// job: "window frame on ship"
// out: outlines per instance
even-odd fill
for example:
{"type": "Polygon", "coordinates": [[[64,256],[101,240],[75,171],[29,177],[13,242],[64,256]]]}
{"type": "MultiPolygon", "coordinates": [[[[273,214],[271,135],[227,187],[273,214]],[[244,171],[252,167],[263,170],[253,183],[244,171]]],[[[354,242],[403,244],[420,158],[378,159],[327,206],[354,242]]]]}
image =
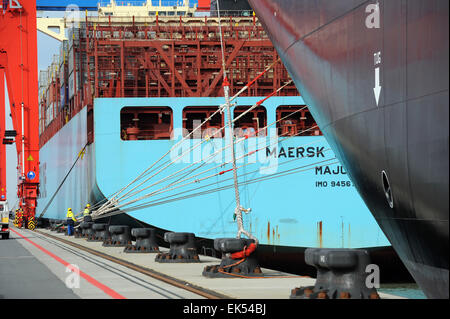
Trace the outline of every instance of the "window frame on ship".
{"type": "Polygon", "coordinates": [[[280,105],[275,109],[276,115],[276,121],[277,135],[285,137],[286,136],[321,136],[323,135],[319,127],[312,129],[310,129],[317,125],[308,108],[303,105],[280,105]],[[305,109],[300,111],[294,114],[290,114],[303,108],[305,109]],[[279,120],[286,116],[286,119],[279,120]]]}
{"type": "Polygon", "coordinates": [[[120,134],[121,140],[125,141],[148,140],[170,140],[173,129],[173,111],[171,107],[167,106],[139,106],[141,107],[126,106],[121,109],[120,114],[120,134]]]}
{"type": "MultiPolygon", "coordinates": [[[[259,106],[250,111],[241,118],[234,122],[234,135],[237,137],[262,137],[267,136],[267,128],[265,128],[267,125],[267,109],[264,105],[259,105],[259,106]]],[[[239,116],[246,111],[251,108],[251,105],[237,105],[233,110],[233,118],[235,119],[239,116]]]]}
{"type": "Polygon", "coordinates": [[[198,121],[199,124],[203,123],[201,130],[198,130],[188,137],[190,139],[198,139],[207,137],[210,138],[224,138],[225,134],[225,130],[219,130],[224,126],[225,120],[224,114],[219,112],[212,118],[204,124],[203,122],[215,112],[220,108],[216,105],[199,106],[193,105],[183,107],[182,116],[183,137],[187,136],[195,129],[194,125],[194,121],[198,121]]]}

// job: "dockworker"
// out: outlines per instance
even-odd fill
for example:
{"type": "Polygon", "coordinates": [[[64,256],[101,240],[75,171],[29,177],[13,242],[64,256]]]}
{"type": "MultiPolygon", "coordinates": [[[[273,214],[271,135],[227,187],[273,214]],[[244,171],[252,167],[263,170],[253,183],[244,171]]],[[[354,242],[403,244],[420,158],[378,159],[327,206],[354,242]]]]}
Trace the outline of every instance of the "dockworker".
{"type": "Polygon", "coordinates": [[[84,222],[90,222],[92,221],[92,217],[90,215],[90,204],[87,204],[85,207],[84,211],[83,212],[83,216],[84,218],[83,217],[84,222]]]}
{"type": "Polygon", "coordinates": [[[74,224],[76,220],[74,216],[71,208],[68,208],[67,215],[67,228],[68,234],[69,236],[73,235],[74,229],[74,224]]]}

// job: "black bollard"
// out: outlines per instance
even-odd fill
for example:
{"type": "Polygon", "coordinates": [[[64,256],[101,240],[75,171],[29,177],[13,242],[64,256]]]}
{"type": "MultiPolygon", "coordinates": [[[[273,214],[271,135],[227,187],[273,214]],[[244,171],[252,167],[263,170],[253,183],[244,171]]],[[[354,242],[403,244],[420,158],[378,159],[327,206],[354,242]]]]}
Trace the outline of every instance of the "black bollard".
{"type": "Polygon", "coordinates": [[[58,233],[63,233],[67,234],[67,221],[63,221],[62,224],[63,225],[56,229],[57,234],[58,233]]]}
{"type": "Polygon", "coordinates": [[[50,226],[50,230],[53,231],[57,231],[57,227],[59,224],[55,222],[51,222],[50,226]]]}
{"type": "Polygon", "coordinates": [[[77,238],[82,238],[82,230],[80,224],[79,226],[74,228],[74,237],[77,238]]]}
{"type": "Polygon", "coordinates": [[[94,224],[94,222],[81,222],[80,225],[81,230],[82,228],[81,237],[84,238],[90,238],[88,237],[94,234],[92,227],[94,224]]]}
{"type": "Polygon", "coordinates": [[[116,225],[112,226],[109,226],[109,233],[111,234],[111,238],[105,240],[102,245],[106,247],[124,247],[132,243],[131,238],[131,234],[130,227],[126,225],[116,225]]]}
{"type": "Polygon", "coordinates": [[[92,226],[93,235],[92,233],[88,238],[87,241],[94,242],[103,242],[108,239],[112,237],[111,236],[108,229],[108,224],[104,223],[100,223],[96,224],[94,223],[92,226]]]}
{"type": "Polygon", "coordinates": [[[156,256],[155,261],[162,263],[195,263],[200,262],[195,243],[195,235],[192,233],[182,233],[168,232],[164,234],[164,240],[170,244],[170,249],[168,253],[161,253],[156,256]]]}
{"type": "Polygon", "coordinates": [[[305,262],[309,265],[314,266],[317,270],[317,277],[315,286],[296,288],[291,291],[290,299],[379,299],[379,296],[375,288],[367,287],[366,280],[369,274],[366,272],[366,268],[370,263],[370,257],[366,249],[334,249],[308,248],[305,252],[305,262]]]}
{"type": "Polygon", "coordinates": [[[129,253],[151,253],[160,252],[158,245],[156,241],[156,232],[154,228],[133,228],[131,231],[132,236],[136,238],[136,244],[134,245],[130,244],[125,247],[124,252],[129,253]]]}
{"type": "Polygon", "coordinates": [[[251,277],[262,276],[262,272],[253,253],[255,248],[256,248],[254,240],[241,238],[220,238],[214,240],[214,249],[218,251],[222,252],[222,259],[220,265],[206,266],[202,273],[203,276],[211,278],[220,278],[251,277]]]}

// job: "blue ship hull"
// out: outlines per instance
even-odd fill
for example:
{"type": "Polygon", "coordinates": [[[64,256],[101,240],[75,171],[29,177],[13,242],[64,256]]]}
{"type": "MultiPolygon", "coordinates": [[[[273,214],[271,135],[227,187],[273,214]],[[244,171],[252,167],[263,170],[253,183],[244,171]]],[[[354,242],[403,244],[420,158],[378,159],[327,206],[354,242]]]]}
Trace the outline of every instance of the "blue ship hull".
{"type": "MultiPolygon", "coordinates": [[[[270,127],[262,150],[238,162],[240,180],[241,205],[252,208],[251,214],[244,215],[244,226],[260,240],[260,258],[262,265],[276,267],[293,272],[309,272],[302,256],[305,247],[370,248],[374,262],[384,265],[399,280],[409,277],[393,251],[388,241],[357,192],[323,136],[302,136],[279,139],[270,127]],[[271,179],[271,174],[283,172],[294,168],[300,168],[294,173],[271,179]],[[267,177],[266,180],[250,183],[253,179],[267,177]]],[[[225,102],[223,98],[101,98],[94,101],[94,142],[87,146],[85,153],[76,165],[45,214],[45,219],[64,220],[67,208],[71,207],[76,212],[81,212],[86,203],[94,204],[116,192],[129,183],[153,163],[159,159],[182,138],[176,134],[171,140],[121,140],[120,112],[125,107],[170,106],[173,112],[173,128],[182,127],[182,110],[187,106],[218,106],[225,102]]],[[[222,191],[175,200],[179,197],[214,188],[232,185],[232,174],[221,175],[147,199],[122,208],[126,212],[104,220],[113,223],[128,223],[135,226],[150,225],[161,231],[192,232],[198,237],[204,239],[199,248],[203,251],[210,249],[213,238],[236,237],[238,227],[233,219],[235,204],[234,189],[230,187],[222,191]],[[128,210],[132,206],[152,201],[148,207],[137,210],[128,210]],[[165,197],[203,186],[199,191],[185,193],[171,197],[165,197]]],[[[87,143],[87,115],[85,107],[47,143],[40,150],[42,186],[37,215],[45,207],[74,162],[79,153],[87,143]]],[[[156,182],[198,160],[227,145],[229,138],[212,139],[201,147],[151,180],[156,182]]],[[[302,97],[272,97],[263,103],[267,111],[267,124],[276,122],[276,107],[284,105],[305,105],[302,97]]],[[[221,167],[216,166],[229,160],[229,153],[225,152],[214,162],[204,164],[196,173],[212,168],[205,176],[231,168],[231,164],[221,167]]],[[[252,137],[236,145],[238,158],[252,150],[262,148],[252,137]]],[[[253,105],[262,97],[243,97],[236,100],[237,105],[253,105]]],[[[163,183],[131,198],[135,198],[168,185],[163,183]]],[[[186,140],[184,147],[196,145],[200,139],[186,140]]]]}

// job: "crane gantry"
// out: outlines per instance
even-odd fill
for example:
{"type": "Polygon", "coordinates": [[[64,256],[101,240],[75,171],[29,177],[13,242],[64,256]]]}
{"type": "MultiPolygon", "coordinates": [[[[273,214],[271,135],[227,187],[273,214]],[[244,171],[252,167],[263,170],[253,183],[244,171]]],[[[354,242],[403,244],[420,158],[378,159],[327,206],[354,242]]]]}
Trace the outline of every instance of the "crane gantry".
{"type": "Polygon", "coordinates": [[[39,192],[39,135],[38,126],[39,120],[37,42],[36,11],[36,0],[0,0],[0,110],[0,134],[3,139],[0,157],[0,183],[2,200],[6,200],[6,176],[5,144],[15,144],[17,152],[18,189],[17,194],[21,213],[19,226],[23,225],[28,228],[34,228],[37,199],[39,192]],[[13,126],[14,130],[5,130],[5,79],[7,88],[13,126]]]}

